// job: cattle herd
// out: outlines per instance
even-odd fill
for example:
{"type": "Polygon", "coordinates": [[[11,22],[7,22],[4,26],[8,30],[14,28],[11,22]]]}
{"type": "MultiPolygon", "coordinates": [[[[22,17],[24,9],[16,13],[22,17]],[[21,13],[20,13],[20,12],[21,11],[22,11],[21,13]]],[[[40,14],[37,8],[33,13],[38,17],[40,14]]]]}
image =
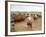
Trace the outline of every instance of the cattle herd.
{"type": "Polygon", "coordinates": [[[35,14],[29,14],[27,12],[27,16],[26,17],[24,13],[22,16],[20,12],[18,15],[13,13],[11,15],[11,22],[19,22],[24,21],[27,17],[28,19],[29,15],[31,16],[30,17],[35,20],[38,20],[36,19],[41,18],[41,15],[35,14]],[[33,17],[34,18],[32,18],[32,17],[33,17]]]}
{"type": "Polygon", "coordinates": [[[16,22],[20,22],[25,20],[26,19],[28,20],[27,25],[31,27],[32,29],[32,18],[34,21],[37,20],[39,18],[43,17],[42,16],[38,14],[32,14],[26,13],[28,14],[23,13],[23,16],[21,13],[15,14],[16,13],[11,13],[11,23],[15,23],[13,24],[13,27],[16,22]],[[29,19],[27,19],[27,18],[28,18],[29,19]]]}

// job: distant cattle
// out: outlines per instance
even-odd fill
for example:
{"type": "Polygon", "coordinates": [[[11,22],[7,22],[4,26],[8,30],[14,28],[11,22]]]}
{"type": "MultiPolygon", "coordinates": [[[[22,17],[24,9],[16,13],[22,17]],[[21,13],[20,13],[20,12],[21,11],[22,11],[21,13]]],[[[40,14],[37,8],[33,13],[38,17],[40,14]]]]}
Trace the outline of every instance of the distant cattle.
{"type": "Polygon", "coordinates": [[[37,14],[38,17],[40,17],[42,16],[37,14]]]}
{"type": "Polygon", "coordinates": [[[35,21],[38,17],[37,15],[34,15],[33,19],[34,18],[35,21]]]}

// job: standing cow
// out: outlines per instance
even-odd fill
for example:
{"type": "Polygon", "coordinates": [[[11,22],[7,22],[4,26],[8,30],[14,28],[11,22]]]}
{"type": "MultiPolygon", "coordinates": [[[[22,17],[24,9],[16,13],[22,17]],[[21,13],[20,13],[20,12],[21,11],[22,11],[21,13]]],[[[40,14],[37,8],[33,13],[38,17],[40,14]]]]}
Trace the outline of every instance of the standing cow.
{"type": "Polygon", "coordinates": [[[27,26],[31,28],[32,30],[32,19],[33,21],[32,17],[28,16],[30,17],[27,17],[27,26]]]}

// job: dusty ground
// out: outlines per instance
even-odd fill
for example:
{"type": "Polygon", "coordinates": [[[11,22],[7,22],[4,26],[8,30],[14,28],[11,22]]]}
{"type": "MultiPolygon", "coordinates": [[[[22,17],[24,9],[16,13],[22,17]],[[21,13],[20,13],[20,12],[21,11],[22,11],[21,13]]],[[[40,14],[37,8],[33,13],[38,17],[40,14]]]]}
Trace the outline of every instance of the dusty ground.
{"type": "Polygon", "coordinates": [[[33,21],[32,24],[32,30],[30,26],[29,28],[27,25],[27,21],[26,23],[27,19],[21,22],[19,22],[15,23],[15,24],[14,28],[16,32],[21,31],[37,31],[41,30],[42,26],[42,22],[41,24],[42,20],[43,19],[39,18],[38,19],[33,21]]]}

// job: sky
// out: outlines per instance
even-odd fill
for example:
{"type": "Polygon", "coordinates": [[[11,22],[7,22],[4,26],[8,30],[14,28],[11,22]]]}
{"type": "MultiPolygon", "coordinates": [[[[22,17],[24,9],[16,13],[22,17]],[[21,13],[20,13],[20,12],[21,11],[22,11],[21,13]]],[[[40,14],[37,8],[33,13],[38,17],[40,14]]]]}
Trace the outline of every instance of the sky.
{"type": "Polygon", "coordinates": [[[33,5],[29,4],[31,5],[25,4],[27,5],[21,4],[10,4],[10,10],[13,11],[40,11],[41,13],[42,9],[42,6],[40,5],[35,5],[37,4],[33,5]]]}

